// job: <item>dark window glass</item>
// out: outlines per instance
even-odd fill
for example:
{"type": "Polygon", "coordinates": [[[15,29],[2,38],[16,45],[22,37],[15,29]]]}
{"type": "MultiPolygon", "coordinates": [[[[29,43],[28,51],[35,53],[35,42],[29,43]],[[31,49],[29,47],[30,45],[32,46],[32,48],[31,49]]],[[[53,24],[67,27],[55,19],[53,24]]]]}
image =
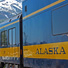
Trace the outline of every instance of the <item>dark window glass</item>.
{"type": "Polygon", "coordinates": [[[67,8],[68,10],[68,5],[64,5],[66,6],[63,6],[54,10],[53,9],[52,16],[52,21],[53,29],[53,33],[54,35],[59,34],[61,34],[68,33],[68,12],[67,8]]]}
{"type": "Polygon", "coordinates": [[[10,28],[9,33],[9,45],[12,45],[12,30],[10,28]]]}
{"type": "Polygon", "coordinates": [[[27,6],[25,6],[25,12],[27,12],[27,6]]]}
{"type": "Polygon", "coordinates": [[[7,31],[5,31],[4,36],[5,40],[4,38],[5,42],[5,45],[7,45],[7,31]]]}
{"type": "Polygon", "coordinates": [[[1,45],[4,46],[4,32],[2,32],[1,35],[1,45]]]}
{"type": "Polygon", "coordinates": [[[2,33],[1,31],[1,44],[2,46],[6,46],[7,44],[7,31],[3,31],[2,33]]]}

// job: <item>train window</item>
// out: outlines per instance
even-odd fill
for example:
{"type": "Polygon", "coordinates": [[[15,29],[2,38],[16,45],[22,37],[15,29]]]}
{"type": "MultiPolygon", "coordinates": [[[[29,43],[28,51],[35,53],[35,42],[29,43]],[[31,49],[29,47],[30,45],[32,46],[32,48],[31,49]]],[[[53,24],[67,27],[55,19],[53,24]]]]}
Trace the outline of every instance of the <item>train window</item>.
{"type": "Polygon", "coordinates": [[[9,45],[15,45],[16,41],[16,39],[15,34],[16,36],[15,28],[11,28],[9,31],[9,45]]]}
{"type": "Polygon", "coordinates": [[[1,45],[4,46],[4,32],[2,32],[1,35],[1,45]]]}
{"type": "Polygon", "coordinates": [[[12,30],[10,28],[9,33],[9,45],[12,45],[12,30]]]}
{"type": "Polygon", "coordinates": [[[7,44],[7,31],[3,31],[2,33],[1,31],[1,44],[2,46],[6,46],[7,44]]]}
{"type": "Polygon", "coordinates": [[[65,6],[62,6],[52,11],[52,19],[53,31],[53,35],[61,34],[68,33],[68,12],[67,8],[68,10],[68,5],[63,5],[65,6]]]}
{"type": "Polygon", "coordinates": [[[7,45],[7,31],[5,31],[5,35],[3,36],[5,36],[4,41],[5,39],[5,45],[7,45]]]}
{"type": "Polygon", "coordinates": [[[15,28],[13,28],[12,32],[13,30],[13,45],[15,45],[16,38],[15,40],[16,37],[14,36],[16,35],[15,32],[15,28]]]}

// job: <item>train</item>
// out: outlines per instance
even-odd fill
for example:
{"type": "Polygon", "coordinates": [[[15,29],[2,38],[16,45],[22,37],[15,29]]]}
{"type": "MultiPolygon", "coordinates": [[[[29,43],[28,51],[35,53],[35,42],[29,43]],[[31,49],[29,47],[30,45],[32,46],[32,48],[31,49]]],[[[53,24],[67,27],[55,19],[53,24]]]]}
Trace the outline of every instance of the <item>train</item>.
{"type": "Polygon", "coordinates": [[[21,14],[17,17],[15,19],[11,20],[8,22],[5,21],[5,23],[1,23],[0,26],[0,68],[3,68],[6,63],[8,67],[7,68],[12,65],[12,66],[17,65],[18,68],[68,68],[68,0],[24,0],[22,3],[23,8],[22,9],[22,14],[21,14]]]}

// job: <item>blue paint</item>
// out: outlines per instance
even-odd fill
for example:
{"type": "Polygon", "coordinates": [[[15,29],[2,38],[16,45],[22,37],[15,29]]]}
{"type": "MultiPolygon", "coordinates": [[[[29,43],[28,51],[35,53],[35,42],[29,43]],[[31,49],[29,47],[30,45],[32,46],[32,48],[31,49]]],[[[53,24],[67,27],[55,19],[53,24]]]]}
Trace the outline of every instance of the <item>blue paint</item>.
{"type": "MultiPolygon", "coordinates": [[[[65,1],[60,3],[52,7],[38,13],[27,18],[23,20],[23,41],[24,39],[23,43],[24,41],[23,45],[26,46],[31,45],[42,44],[55,43],[68,41],[68,37],[66,33],[67,31],[68,33],[68,27],[65,26],[68,26],[67,23],[68,19],[67,21],[68,16],[67,18],[68,14],[68,5],[64,7],[62,7],[68,3],[68,0],[65,1]],[[66,21],[66,23],[61,23],[64,22],[65,19],[66,21]],[[64,35],[61,33],[65,33],[64,35]],[[58,35],[55,34],[59,33],[58,34],[58,35]],[[61,12],[62,10],[62,14],[61,12]],[[65,24],[67,25],[64,25],[65,24]]],[[[47,67],[52,68],[56,68],[54,67],[59,68],[65,67],[63,68],[68,68],[68,60],[51,59],[33,59],[25,58],[24,61],[24,65],[28,67],[39,68],[49,68],[47,67]]],[[[42,0],[44,1],[40,0],[27,0],[23,2],[23,12],[22,10],[23,14],[23,18],[24,17],[28,15],[33,12],[37,11],[37,10],[41,9],[41,8],[46,6],[59,0],[42,0]],[[25,7],[27,4],[27,12],[25,12],[25,7]]],[[[62,54],[66,54],[64,50],[63,47],[60,52],[60,53],[57,52],[57,49],[59,48],[54,48],[54,54],[59,54],[64,53],[62,54]],[[63,53],[62,50],[63,49],[63,53]]],[[[43,53],[38,51],[38,50],[37,48],[37,53],[35,54],[45,54],[43,53]]],[[[49,52],[52,53],[52,51],[50,48],[49,52]]],[[[42,50],[40,49],[39,49],[40,51],[42,50]]],[[[48,55],[48,52],[47,53],[48,55]]]]}
{"type": "MultiPolygon", "coordinates": [[[[68,17],[67,16],[68,14],[64,14],[63,16],[63,13],[67,13],[68,12],[68,6],[62,8],[58,10],[56,8],[58,8],[68,3],[68,0],[67,0],[54,6],[45,10],[34,15],[28,18],[23,20],[23,43],[24,41],[23,45],[26,46],[30,45],[43,44],[53,43],[62,42],[68,41],[68,37],[67,34],[61,35],[52,35],[55,34],[59,33],[64,33],[67,32],[68,26],[67,29],[64,29],[63,28],[62,26],[63,26],[64,24],[64,27],[65,28],[67,27],[65,26],[64,23],[63,24],[63,25],[59,27],[60,30],[56,30],[57,27],[55,25],[61,25],[61,23],[58,23],[61,22],[63,22],[63,17],[65,20],[66,18],[66,25],[68,20],[67,19],[68,17]],[[59,16],[60,13],[59,14],[59,10],[61,12],[62,10],[63,12],[62,15],[59,16]],[[55,22],[59,22],[53,26],[52,23],[54,24],[54,22],[55,22]],[[53,16],[53,23],[52,21],[52,15],[53,16]],[[63,32],[62,31],[60,27],[63,29],[63,32]],[[55,12],[54,8],[55,9],[57,10],[55,12]],[[67,10],[67,11],[63,11],[65,10],[67,10]],[[58,20],[61,19],[60,21],[58,20]],[[57,20],[59,21],[55,21],[56,20],[57,20]]],[[[54,59],[38,59],[24,58],[24,66],[36,68],[43,68],[47,67],[45,68],[51,67],[49,68],[53,68],[57,67],[55,68],[60,68],[65,67],[63,68],[68,68],[68,60],[62,60],[56,59],[58,60],[54,59]]],[[[22,10],[23,14],[23,18],[24,17],[29,14],[40,9],[41,8],[42,8],[48,5],[57,1],[59,0],[42,0],[44,1],[40,0],[27,0],[25,1],[24,1],[22,5],[23,5],[23,12],[22,10]],[[27,4],[27,12],[25,12],[25,7],[27,4]]],[[[19,29],[19,22],[14,24],[13,24],[4,28],[0,30],[0,36],[1,34],[1,32],[5,30],[7,30],[7,33],[9,29],[15,27],[16,27],[16,45],[13,45],[9,46],[8,44],[8,40],[7,42],[7,46],[5,47],[0,46],[1,47],[0,48],[15,47],[19,47],[20,43],[19,34],[20,36],[19,32],[20,34],[19,29]]],[[[2,57],[0,57],[0,61],[11,63],[14,63],[19,64],[20,57],[17,61],[17,58],[15,57],[9,60],[2,60],[2,57]]],[[[0,25],[0,27],[1,27],[16,21],[20,19],[16,19],[12,21],[7,23],[7,22],[3,24],[0,25]]],[[[1,46],[1,36],[0,37],[0,44],[1,46]]],[[[49,52],[52,52],[52,50],[49,50],[49,52]]],[[[8,37],[8,32],[7,34],[7,39],[8,37]]],[[[54,48],[55,52],[58,52],[55,50],[54,48]]],[[[62,52],[65,50],[61,51],[62,52]]],[[[65,55],[65,52],[64,53],[65,55]]]]}

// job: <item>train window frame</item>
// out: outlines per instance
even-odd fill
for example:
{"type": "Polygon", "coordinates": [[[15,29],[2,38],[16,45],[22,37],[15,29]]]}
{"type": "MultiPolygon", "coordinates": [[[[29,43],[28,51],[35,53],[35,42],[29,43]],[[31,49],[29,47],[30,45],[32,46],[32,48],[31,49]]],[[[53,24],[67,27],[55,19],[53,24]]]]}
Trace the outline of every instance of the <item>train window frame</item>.
{"type": "Polygon", "coordinates": [[[1,31],[1,45],[2,47],[7,46],[7,40],[9,39],[7,38],[7,30],[1,31]],[[2,45],[2,34],[4,32],[4,36],[5,36],[5,31],[6,31],[6,38],[4,37],[4,42],[3,43],[4,43],[4,45],[2,45]],[[5,41],[6,41],[6,44],[5,44],[5,41]],[[6,40],[5,40],[6,39],[6,40]]]}
{"type": "MultiPolygon", "coordinates": [[[[15,29],[15,44],[12,45],[16,45],[16,28],[14,28],[16,27],[12,28],[12,30],[15,29]]],[[[12,33],[13,35],[13,30],[12,33]]],[[[12,40],[13,42],[13,37],[12,40]]]]}
{"type": "Polygon", "coordinates": [[[63,5],[52,10],[51,13],[51,25],[52,35],[54,36],[61,35],[68,34],[68,32],[55,34],[53,32],[53,14],[52,16],[53,11],[54,11],[63,7],[67,5],[68,5],[68,4],[64,4],[66,5],[63,5]]]}
{"type": "Polygon", "coordinates": [[[15,27],[8,29],[8,45],[10,46],[16,45],[16,27],[15,27]],[[11,34],[12,38],[11,40],[12,44],[10,45],[9,44],[9,30],[11,30],[11,34]],[[13,29],[15,29],[15,44],[13,44],[13,29]]]}

